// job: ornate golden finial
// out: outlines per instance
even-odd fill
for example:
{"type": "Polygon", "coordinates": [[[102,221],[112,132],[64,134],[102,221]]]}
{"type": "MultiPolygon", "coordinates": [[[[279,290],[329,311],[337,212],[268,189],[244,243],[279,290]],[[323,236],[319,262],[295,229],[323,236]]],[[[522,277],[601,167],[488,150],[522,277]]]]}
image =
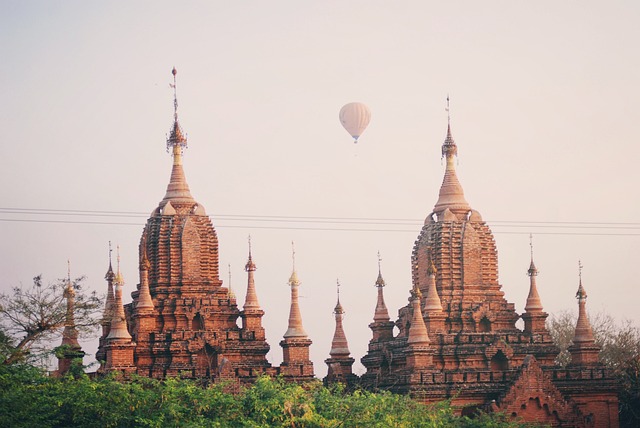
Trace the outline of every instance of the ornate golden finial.
{"type": "Polygon", "coordinates": [[[442,158],[446,158],[448,159],[453,156],[457,156],[457,147],[453,139],[451,134],[450,119],[451,119],[450,112],[450,99],[448,94],[446,99],[447,103],[447,107],[446,107],[448,123],[447,130],[447,134],[444,142],[442,146],[442,158]]]}
{"type": "Polygon", "coordinates": [[[249,234],[248,241],[249,247],[248,258],[247,262],[245,266],[245,271],[250,272],[250,271],[254,271],[257,269],[255,264],[252,259],[251,237],[249,234]]]}
{"type": "Polygon", "coordinates": [[[178,110],[176,77],[177,71],[174,66],[172,70],[173,82],[170,86],[174,91],[174,123],[172,127],[171,132],[167,140],[167,151],[172,149],[174,157],[182,155],[182,151],[187,145],[187,140],[178,122],[178,110]]]}
{"type": "Polygon", "coordinates": [[[121,273],[120,266],[120,258],[119,245],[116,246],[117,260],[117,270],[115,278],[116,284],[123,285],[124,285],[124,281],[121,273]]]}
{"type": "Polygon", "coordinates": [[[295,263],[295,248],[294,241],[291,242],[292,246],[292,260],[293,268],[292,273],[289,280],[289,285],[292,286],[299,286],[300,282],[297,275],[295,263]]]}
{"type": "Polygon", "coordinates": [[[582,284],[582,272],[583,266],[580,260],[578,261],[579,273],[579,285],[578,290],[576,294],[576,298],[580,301],[582,300],[586,300],[587,296],[587,294],[582,284]]]}

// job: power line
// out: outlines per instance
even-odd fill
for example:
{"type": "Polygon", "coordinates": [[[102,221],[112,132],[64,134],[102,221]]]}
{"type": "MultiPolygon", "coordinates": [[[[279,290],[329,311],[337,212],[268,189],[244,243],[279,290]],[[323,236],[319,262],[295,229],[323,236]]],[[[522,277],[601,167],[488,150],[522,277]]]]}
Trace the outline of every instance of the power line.
{"type": "MultiPolygon", "coordinates": [[[[364,224],[407,225],[423,224],[423,220],[417,219],[358,217],[299,216],[267,215],[239,214],[216,214],[209,217],[219,220],[270,222],[268,221],[305,223],[331,223],[364,224]]],[[[616,228],[633,229],[640,228],[640,222],[597,222],[575,221],[548,221],[492,220],[485,221],[495,227],[556,227],[587,228],[616,228]]],[[[28,208],[14,208],[0,207],[0,214],[54,215],[62,216],[66,215],[75,216],[120,217],[149,217],[149,212],[114,211],[54,209],[28,208]]]]}
{"type": "MultiPolygon", "coordinates": [[[[216,228],[272,229],[273,230],[298,230],[321,231],[358,232],[390,232],[413,233],[418,233],[419,229],[391,229],[369,228],[340,228],[318,227],[275,226],[243,225],[216,224],[216,228]]],[[[143,223],[109,222],[58,220],[18,219],[4,219],[0,218],[0,222],[46,223],[61,224],[77,224],[100,225],[133,226],[143,227],[143,223]]],[[[540,231],[535,233],[538,235],[581,236],[640,236],[640,233],[608,233],[568,232],[556,232],[540,231]]],[[[512,234],[525,235],[530,234],[530,230],[525,231],[494,231],[493,234],[512,234]]],[[[543,226],[512,226],[516,228],[545,227],[543,226]]]]}

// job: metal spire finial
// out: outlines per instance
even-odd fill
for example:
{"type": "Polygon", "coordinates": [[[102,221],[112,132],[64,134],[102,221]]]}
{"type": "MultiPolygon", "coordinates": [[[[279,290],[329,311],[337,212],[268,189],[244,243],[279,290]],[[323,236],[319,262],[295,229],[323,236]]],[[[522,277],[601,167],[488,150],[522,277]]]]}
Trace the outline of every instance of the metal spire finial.
{"type": "Polygon", "coordinates": [[[295,246],[293,241],[291,242],[292,246],[292,265],[293,263],[292,273],[289,279],[289,285],[293,287],[296,287],[300,285],[300,282],[297,276],[296,268],[295,263],[295,246]]]}
{"type": "Polygon", "coordinates": [[[340,291],[340,284],[339,279],[336,280],[337,292],[337,299],[339,303],[340,291]]]}
{"type": "Polygon", "coordinates": [[[532,235],[530,232],[529,236],[530,240],[530,249],[531,257],[531,261],[533,261],[533,248],[532,235]]]}
{"type": "Polygon", "coordinates": [[[583,266],[580,259],[579,261],[578,259],[579,275],[579,280],[581,284],[582,276],[582,272],[583,266]]]}
{"type": "Polygon", "coordinates": [[[70,269],[70,261],[68,258],[67,262],[68,266],[68,283],[71,284],[70,269]]]}
{"type": "Polygon", "coordinates": [[[450,98],[448,93],[447,95],[447,99],[446,97],[447,105],[446,109],[447,113],[448,125],[450,125],[450,117],[451,119],[450,112],[450,98]]]}
{"type": "Polygon", "coordinates": [[[173,80],[173,84],[169,84],[174,90],[174,118],[176,122],[178,118],[177,110],[178,106],[177,97],[177,88],[176,77],[177,71],[175,67],[174,66],[172,70],[173,80]]]}
{"type": "Polygon", "coordinates": [[[109,242],[109,264],[111,267],[112,257],[112,244],[110,240],[109,242]]]}
{"type": "Polygon", "coordinates": [[[378,275],[375,285],[377,288],[384,287],[386,284],[382,276],[381,271],[381,263],[382,259],[379,250],[378,253],[378,263],[379,271],[378,275]]]}
{"type": "Polygon", "coordinates": [[[531,257],[530,262],[530,266],[527,272],[527,275],[531,277],[533,276],[537,276],[538,275],[538,271],[535,265],[533,257],[533,247],[532,234],[529,235],[530,241],[530,255],[531,257]]]}
{"type": "Polygon", "coordinates": [[[172,150],[174,157],[178,157],[175,162],[180,162],[180,156],[184,148],[187,147],[187,139],[182,130],[178,122],[178,110],[176,77],[177,71],[174,66],[172,71],[173,77],[173,84],[169,84],[174,91],[174,122],[168,138],[167,139],[167,151],[172,150]]]}
{"type": "Polygon", "coordinates": [[[295,272],[295,248],[294,241],[291,242],[292,248],[292,261],[293,269],[295,272]]]}
{"type": "Polygon", "coordinates": [[[228,282],[229,297],[235,299],[236,297],[235,293],[232,288],[232,284],[231,277],[232,276],[231,271],[231,266],[229,262],[228,266],[229,284],[228,282]]]}

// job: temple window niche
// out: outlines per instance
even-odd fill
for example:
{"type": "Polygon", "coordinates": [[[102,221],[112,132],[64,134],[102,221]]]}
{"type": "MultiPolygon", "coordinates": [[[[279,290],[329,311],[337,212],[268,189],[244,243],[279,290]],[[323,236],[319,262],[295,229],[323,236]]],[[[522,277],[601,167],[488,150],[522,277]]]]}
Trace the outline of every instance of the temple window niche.
{"type": "Polygon", "coordinates": [[[480,332],[490,332],[491,330],[491,321],[485,316],[484,316],[477,325],[477,331],[480,332]]]}
{"type": "Polygon", "coordinates": [[[498,350],[495,355],[491,358],[490,363],[490,369],[493,371],[501,371],[508,370],[508,360],[504,353],[500,350],[498,350]]]}
{"type": "Polygon", "coordinates": [[[193,319],[192,324],[192,329],[195,331],[199,331],[204,330],[204,320],[201,314],[198,312],[193,319]]]}

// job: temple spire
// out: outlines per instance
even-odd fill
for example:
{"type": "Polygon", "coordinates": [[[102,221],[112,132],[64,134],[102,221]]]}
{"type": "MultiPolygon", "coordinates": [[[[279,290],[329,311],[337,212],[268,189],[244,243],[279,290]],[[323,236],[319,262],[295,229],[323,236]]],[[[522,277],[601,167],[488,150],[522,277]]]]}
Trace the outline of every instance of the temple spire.
{"type": "Polygon", "coordinates": [[[236,299],[236,296],[234,291],[232,287],[232,278],[231,265],[229,262],[228,267],[228,290],[229,298],[232,299],[236,299]]]}
{"type": "Polygon", "coordinates": [[[172,71],[174,83],[170,86],[174,89],[174,121],[167,142],[167,150],[172,152],[173,158],[173,165],[169,184],[164,198],[161,204],[163,207],[167,202],[188,203],[195,203],[188,186],[182,165],[182,155],[183,151],[187,146],[187,139],[180,126],[178,120],[178,110],[176,76],[177,72],[174,67],[172,71]]]}
{"type": "Polygon", "coordinates": [[[66,306],[65,325],[62,337],[62,345],[68,345],[72,348],[76,349],[80,349],[80,346],[78,342],[78,333],[76,329],[74,313],[75,309],[75,290],[70,275],[70,261],[68,261],[68,274],[64,292],[64,297],[66,300],[66,306]]]}
{"type": "Polygon", "coordinates": [[[122,289],[124,285],[124,280],[120,270],[120,264],[119,245],[117,248],[117,272],[115,278],[115,298],[114,311],[111,323],[110,332],[107,338],[108,341],[114,339],[126,339],[130,340],[131,336],[128,332],[122,297],[122,289]]]}
{"type": "Polygon", "coordinates": [[[56,354],[58,358],[58,369],[53,375],[64,375],[68,373],[75,361],[82,365],[82,360],[85,354],[82,350],[78,340],[78,332],[76,328],[74,315],[75,305],[75,292],[70,274],[70,263],[68,260],[68,273],[63,295],[67,302],[65,321],[65,326],[62,335],[62,346],[56,354]]]}
{"type": "Polygon", "coordinates": [[[291,288],[291,301],[288,328],[283,338],[307,338],[307,334],[302,324],[302,319],[299,306],[298,297],[298,289],[301,283],[298,278],[295,266],[295,251],[294,244],[292,241],[292,254],[293,268],[292,273],[289,279],[289,285],[291,288]]]}
{"type": "Polygon", "coordinates": [[[103,328],[103,335],[106,336],[109,332],[104,330],[106,327],[108,331],[108,325],[110,325],[113,316],[114,304],[114,288],[113,288],[115,277],[112,266],[112,254],[111,241],[109,241],[109,265],[107,273],[105,275],[105,279],[107,282],[108,287],[105,305],[102,322],[103,328]]]}
{"type": "Polygon", "coordinates": [[[442,312],[443,308],[438,293],[436,285],[436,275],[437,271],[435,266],[431,257],[429,257],[429,265],[427,269],[428,281],[428,289],[424,307],[425,312],[442,312]]]}
{"type": "Polygon", "coordinates": [[[590,366],[598,364],[599,356],[600,346],[596,344],[593,332],[586,311],[586,304],[587,294],[582,284],[582,265],[579,261],[579,284],[576,296],[579,307],[579,312],[573,339],[573,343],[569,346],[568,350],[571,356],[570,366],[590,366]]]}
{"type": "Polygon", "coordinates": [[[579,312],[573,340],[574,345],[579,344],[591,344],[595,342],[593,332],[586,311],[586,304],[587,294],[582,284],[582,270],[583,266],[579,260],[579,286],[576,295],[576,299],[578,300],[579,312]]]}
{"type": "Polygon", "coordinates": [[[153,309],[154,307],[152,298],[150,294],[149,281],[148,276],[148,272],[150,267],[150,263],[147,257],[146,246],[147,245],[143,246],[139,269],[140,269],[140,287],[136,309],[153,309]]]}
{"type": "Polygon", "coordinates": [[[374,322],[386,322],[390,321],[389,313],[384,300],[383,289],[386,285],[381,273],[381,261],[380,252],[378,252],[378,266],[379,270],[377,279],[375,283],[378,291],[377,294],[377,301],[374,316],[374,322]]]}
{"type": "Polygon", "coordinates": [[[537,289],[536,282],[536,276],[538,275],[538,271],[534,263],[533,256],[533,252],[532,235],[530,235],[531,259],[530,266],[527,273],[530,278],[530,288],[525,307],[525,312],[541,312],[543,308],[537,289]]]}
{"type": "Polygon", "coordinates": [[[456,174],[454,158],[457,154],[458,150],[454,140],[453,140],[451,132],[449,101],[449,96],[447,96],[447,107],[448,119],[447,134],[444,142],[442,146],[442,157],[446,159],[446,167],[444,176],[439,193],[439,197],[433,211],[437,214],[439,219],[444,211],[448,209],[454,214],[459,215],[464,215],[471,210],[471,209],[464,196],[464,192],[456,174]]]}
{"type": "Polygon", "coordinates": [[[254,273],[257,268],[255,264],[252,259],[251,242],[251,238],[249,235],[248,241],[249,249],[247,262],[245,266],[245,270],[248,274],[248,279],[246,296],[245,301],[243,308],[245,311],[249,309],[250,310],[260,309],[260,305],[258,299],[255,287],[254,273]]]}
{"type": "Polygon", "coordinates": [[[344,330],[342,321],[345,313],[340,302],[340,284],[338,280],[336,281],[337,293],[337,303],[333,312],[335,316],[335,329],[330,354],[331,358],[348,357],[350,353],[348,346],[348,344],[344,330]]]}
{"type": "Polygon", "coordinates": [[[411,345],[425,345],[430,343],[427,328],[422,314],[421,305],[421,301],[422,295],[420,289],[415,285],[411,293],[411,302],[413,313],[408,335],[408,343],[411,345]]]}

